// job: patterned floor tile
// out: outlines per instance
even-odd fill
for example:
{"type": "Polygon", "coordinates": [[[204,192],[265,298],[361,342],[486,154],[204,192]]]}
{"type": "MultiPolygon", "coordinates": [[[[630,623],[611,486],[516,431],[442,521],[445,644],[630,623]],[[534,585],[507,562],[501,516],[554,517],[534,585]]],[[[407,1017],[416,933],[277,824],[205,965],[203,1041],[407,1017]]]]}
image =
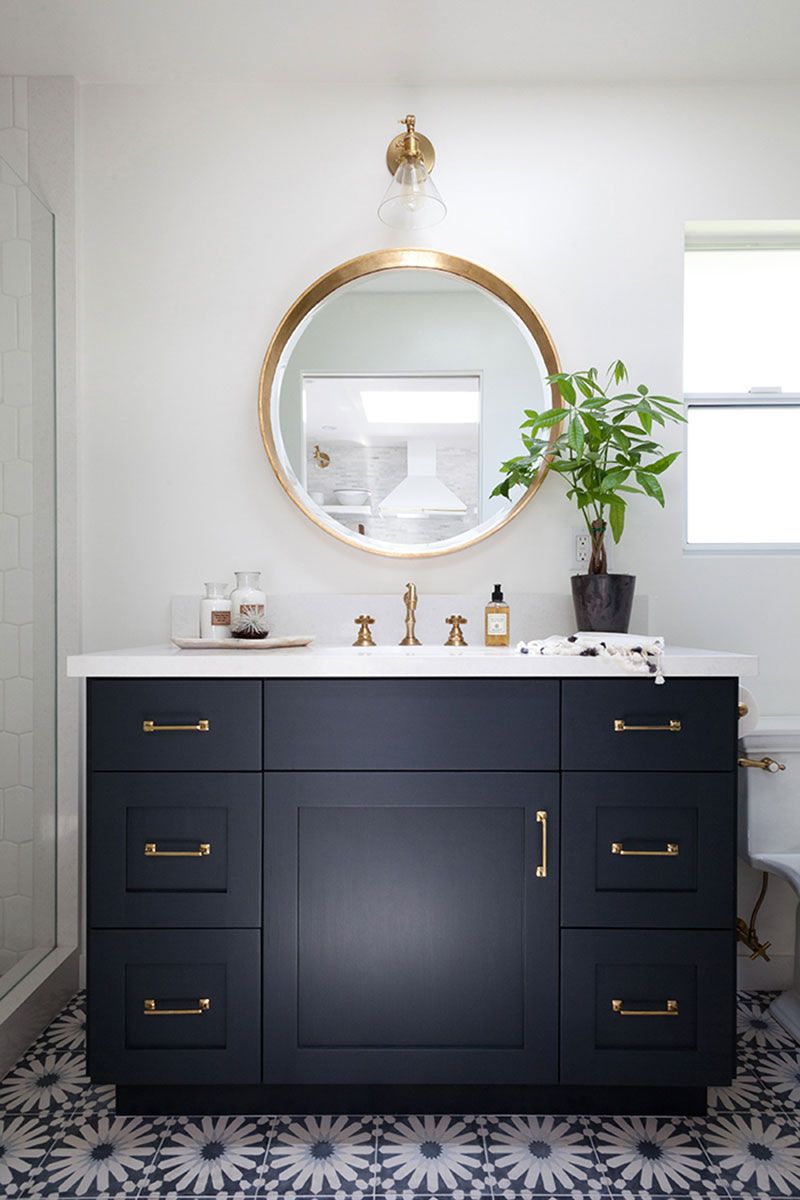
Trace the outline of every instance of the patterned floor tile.
{"type": "Polygon", "coordinates": [[[760,1115],[730,1113],[707,1119],[703,1140],[707,1154],[718,1166],[730,1195],[750,1198],[759,1195],[794,1197],[800,1196],[800,1135],[797,1125],[783,1113],[760,1115]]]}
{"type": "Polygon", "coordinates": [[[786,1108],[796,1114],[800,1103],[800,1052],[795,1045],[781,1050],[762,1054],[758,1062],[757,1069],[761,1087],[761,1103],[786,1108]]]}
{"type": "Polygon", "coordinates": [[[557,1194],[582,1195],[601,1192],[600,1174],[591,1136],[582,1120],[576,1117],[510,1115],[487,1118],[486,1140],[490,1173],[489,1178],[495,1196],[506,1198],[522,1194],[533,1197],[557,1194]]]}
{"type": "Polygon", "coordinates": [[[50,1123],[34,1114],[3,1114],[0,1119],[0,1194],[4,1197],[13,1197],[21,1194],[31,1177],[40,1166],[56,1137],[58,1130],[50,1123]]]}
{"type": "Polygon", "coordinates": [[[144,1183],[141,1194],[143,1198],[159,1197],[240,1196],[253,1197],[258,1190],[274,1123],[273,1117],[237,1116],[179,1117],[173,1119],[160,1145],[153,1167],[144,1183]]]}
{"type": "Polygon", "coordinates": [[[628,1193],[667,1197],[725,1195],[719,1169],[709,1160],[691,1122],[675,1118],[619,1116],[610,1118],[587,1118],[586,1122],[599,1158],[601,1187],[610,1194],[621,1196],[628,1193]]]}
{"type": "Polygon", "coordinates": [[[117,1197],[137,1195],[145,1182],[160,1142],[166,1131],[171,1119],[105,1116],[77,1113],[72,1121],[60,1131],[43,1163],[31,1176],[25,1196],[48,1198],[70,1196],[93,1197],[102,1196],[117,1197]]]}
{"type": "Polygon", "coordinates": [[[765,1011],[754,1006],[747,1007],[739,1006],[737,1014],[737,1031],[739,1046],[744,1048],[779,1049],[795,1045],[792,1037],[765,1011]]]}
{"type": "Polygon", "coordinates": [[[285,1116],[277,1117],[266,1160],[260,1194],[289,1200],[300,1196],[351,1197],[355,1200],[372,1195],[374,1191],[378,1119],[371,1116],[285,1116]]]}
{"type": "Polygon", "coordinates": [[[490,1170],[486,1148],[487,1121],[483,1117],[440,1115],[386,1116],[381,1124],[378,1138],[377,1193],[382,1197],[395,1197],[401,1200],[411,1197],[447,1194],[463,1197],[476,1197],[491,1193],[490,1170]]]}
{"type": "MultiPolygon", "coordinates": [[[[707,1103],[709,1112],[730,1111],[742,1111],[749,1112],[759,1109],[765,1098],[765,1090],[757,1070],[757,1063],[761,1056],[740,1052],[736,1077],[730,1086],[707,1088],[707,1103]]],[[[774,1100],[769,1106],[774,1107],[774,1100]]]]}
{"type": "Polygon", "coordinates": [[[61,1051],[46,1046],[33,1048],[3,1080],[0,1086],[0,1110],[27,1112],[65,1112],[78,1103],[83,1093],[90,1085],[86,1072],[83,1052],[61,1051]]]}

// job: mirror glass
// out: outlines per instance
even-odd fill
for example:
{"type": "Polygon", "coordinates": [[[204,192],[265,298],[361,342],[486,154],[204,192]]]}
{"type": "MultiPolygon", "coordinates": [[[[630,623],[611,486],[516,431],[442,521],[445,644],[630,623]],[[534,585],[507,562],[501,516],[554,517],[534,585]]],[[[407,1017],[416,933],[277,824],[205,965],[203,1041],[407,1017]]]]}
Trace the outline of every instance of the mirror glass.
{"type": "Polygon", "coordinates": [[[540,408],[550,402],[545,376],[555,365],[547,362],[529,327],[501,298],[469,279],[440,269],[413,266],[380,270],[337,286],[308,310],[287,338],[271,378],[270,417],[273,463],[286,490],[313,520],[345,540],[378,553],[413,555],[441,553],[473,543],[504,522],[520,503],[491,496],[502,461],[522,451],[519,428],[524,408],[540,408]]]}

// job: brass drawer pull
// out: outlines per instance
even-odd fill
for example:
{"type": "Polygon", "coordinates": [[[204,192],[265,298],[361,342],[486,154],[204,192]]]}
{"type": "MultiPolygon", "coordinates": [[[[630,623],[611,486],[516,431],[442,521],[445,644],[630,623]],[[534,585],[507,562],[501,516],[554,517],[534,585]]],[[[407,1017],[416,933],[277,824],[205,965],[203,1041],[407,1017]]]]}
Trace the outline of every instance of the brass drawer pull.
{"type": "Polygon", "coordinates": [[[200,842],[196,850],[179,851],[175,850],[159,850],[156,842],[147,842],[144,847],[144,855],[147,857],[189,857],[193,858],[209,856],[211,852],[211,843],[200,842]]]}
{"type": "Polygon", "coordinates": [[[622,843],[616,842],[611,843],[611,853],[619,856],[654,857],[674,857],[679,855],[679,843],[668,842],[665,849],[661,850],[625,850],[622,843]]]}
{"type": "Polygon", "coordinates": [[[738,766],[745,768],[756,768],[773,773],[786,770],[785,764],[778,762],[767,756],[760,759],[753,759],[746,757],[740,757],[738,760],[738,766]]]}
{"type": "Polygon", "coordinates": [[[194,724],[157,724],[150,720],[143,720],[143,732],[148,733],[166,731],[185,731],[210,732],[210,723],[208,719],[203,719],[194,724]]]}
{"type": "Polygon", "coordinates": [[[548,817],[547,812],[543,810],[536,811],[536,819],[537,823],[541,824],[541,862],[536,869],[536,874],[537,878],[547,878],[548,857],[547,826],[548,817]]]}
{"type": "Polygon", "coordinates": [[[668,724],[656,725],[629,725],[622,719],[614,719],[614,732],[620,732],[643,731],[655,731],[680,732],[682,727],[680,719],[670,719],[668,724]]]}
{"type": "Polygon", "coordinates": [[[157,1001],[154,999],[145,999],[143,1003],[143,1011],[144,1015],[167,1015],[171,1016],[202,1015],[210,1010],[211,1002],[209,998],[200,998],[196,1003],[197,1007],[182,1009],[166,1009],[157,1007],[157,1001]]]}
{"type": "Polygon", "coordinates": [[[674,999],[667,999],[665,1009],[628,1009],[623,1006],[625,1001],[618,999],[614,999],[611,1003],[613,1012],[622,1016],[645,1016],[666,1017],[679,1015],[678,1005],[678,1001],[674,999]]]}

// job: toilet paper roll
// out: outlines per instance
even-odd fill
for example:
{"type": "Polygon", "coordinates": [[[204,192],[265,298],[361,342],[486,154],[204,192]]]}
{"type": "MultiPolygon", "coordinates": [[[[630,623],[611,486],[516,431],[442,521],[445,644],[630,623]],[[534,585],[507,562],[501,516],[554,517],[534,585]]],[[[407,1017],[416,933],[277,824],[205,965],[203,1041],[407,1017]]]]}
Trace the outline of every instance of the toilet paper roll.
{"type": "Polygon", "coordinates": [[[739,705],[747,707],[747,712],[738,719],[738,734],[739,738],[745,737],[756,729],[759,721],[759,709],[755,698],[747,687],[739,686],[739,705]]]}

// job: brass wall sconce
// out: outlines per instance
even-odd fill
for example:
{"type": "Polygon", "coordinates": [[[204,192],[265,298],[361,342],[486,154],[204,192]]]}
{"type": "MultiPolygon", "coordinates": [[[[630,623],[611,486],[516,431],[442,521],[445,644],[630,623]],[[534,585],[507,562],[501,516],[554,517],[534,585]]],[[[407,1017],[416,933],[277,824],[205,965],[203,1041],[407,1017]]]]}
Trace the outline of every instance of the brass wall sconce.
{"type": "Polygon", "coordinates": [[[330,455],[320,449],[320,447],[317,443],[314,448],[313,457],[320,469],[326,469],[330,464],[330,455]]]}
{"type": "Polygon", "coordinates": [[[382,221],[393,228],[411,230],[426,228],[439,223],[446,215],[447,209],[430,175],[435,162],[435,152],[432,144],[428,138],[416,132],[414,115],[409,113],[401,124],[405,124],[406,131],[392,139],[387,150],[386,158],[387,166],[393,178],[378,208],[378,215],[382,221]]]}

